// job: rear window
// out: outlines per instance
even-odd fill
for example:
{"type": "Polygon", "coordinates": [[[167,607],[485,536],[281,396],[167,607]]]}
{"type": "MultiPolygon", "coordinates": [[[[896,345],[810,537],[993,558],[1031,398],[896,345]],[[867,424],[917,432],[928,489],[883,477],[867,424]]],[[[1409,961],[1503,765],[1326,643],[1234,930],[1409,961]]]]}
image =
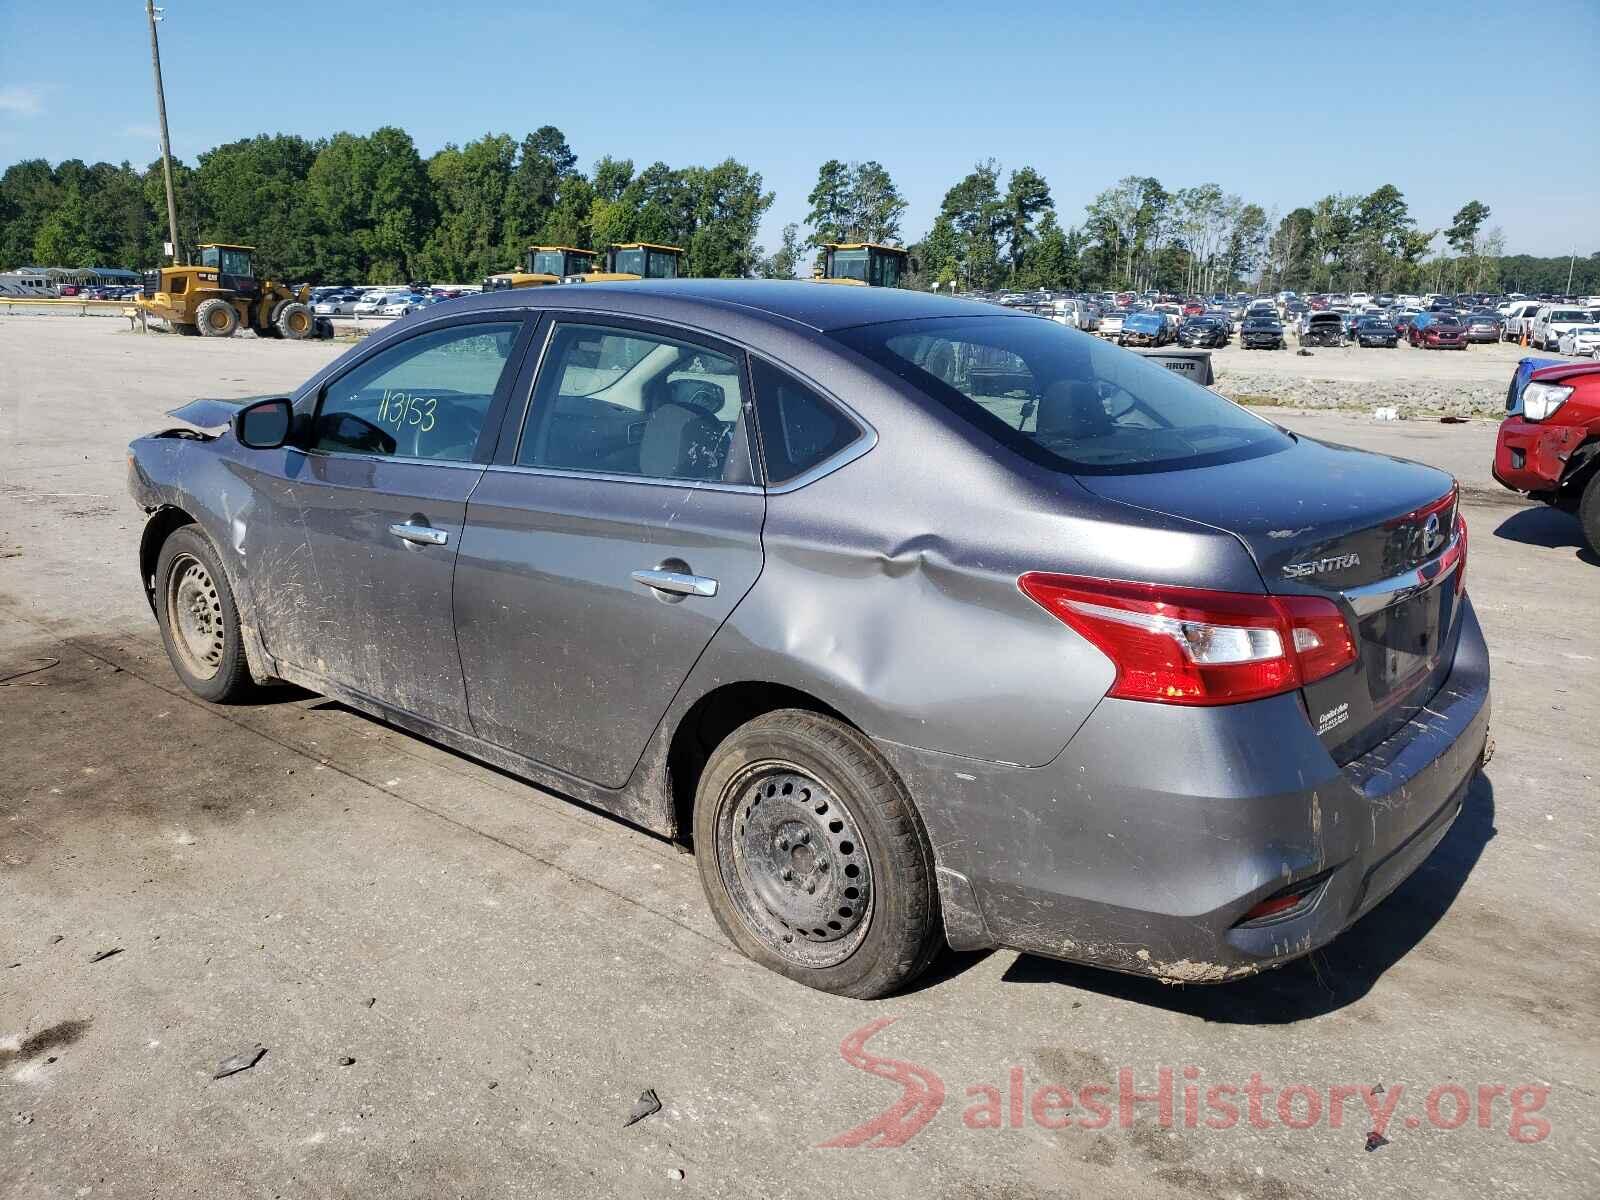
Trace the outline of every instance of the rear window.
{"type": "Polygon", "coordinates": [[[972,317],[922,320],[862,326],[837,332],[832,336],[882,366],[1004,444],[1045,467],[1075,474],[1122,474],[1182,469],[1258,457],[1290,447],[1291,439],[1275,427],[1158,364],[1056,323],[1022,318],[972,317]]]}

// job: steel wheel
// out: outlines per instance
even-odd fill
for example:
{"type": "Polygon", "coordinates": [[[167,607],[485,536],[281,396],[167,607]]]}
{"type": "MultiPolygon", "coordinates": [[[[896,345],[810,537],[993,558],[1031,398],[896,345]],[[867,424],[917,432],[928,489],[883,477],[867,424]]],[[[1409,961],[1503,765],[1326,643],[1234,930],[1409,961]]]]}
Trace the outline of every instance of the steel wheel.
{"type": "Polygon", "coordinates": [[[814,777],[792,764],[779,761],[754,762],[730,780],[720,799],[715,824],[724,885],[742,922],[776,955],[801,967],[820,968],[841,963],[858,948],[870,927],[873,908],[873,869],[857,820],[840,798],[814,777]]]}
{"type": "Polygon", "coordinates": [[[174,563],[168,576],[167,605],[170,626],[173,633],[172,644],[184,661],[184,667],[200,680],[211,680],[220,670],[226,647],[224,614],[221,597],[207,567],[192,555],[182,554],[174,563]]]}

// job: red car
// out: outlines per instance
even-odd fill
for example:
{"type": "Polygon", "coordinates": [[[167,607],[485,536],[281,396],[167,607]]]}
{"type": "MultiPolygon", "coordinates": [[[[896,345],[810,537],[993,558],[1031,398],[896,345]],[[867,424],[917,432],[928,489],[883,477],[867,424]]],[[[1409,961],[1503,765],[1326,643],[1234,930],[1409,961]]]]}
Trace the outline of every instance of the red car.
{"type": "Polygon", "coordinates": [[[1206,310],[1205,304],[1197,299],[1191,299],[1184,302],[1182,308],[1182,314],[1185,318],[1203,315],[1206,310]]]}
{"type": "Polygon", "coordinates": [[[1419,328],[1414,320],[1407,333],[1411,346],[1433,349],[1450,349],[1465,350],[1468,344],[1465,326],[1455,317],[1434,316],[1419,328]]]}
{"type": "Polygon", "coordinates": [[[1499,428],[1493,468],[1494,477],[1506,487],[1576,515],[1590,552],[1600,556],[1600,364],[1572,364],[1547,367],[1534,371],[1521,394],[1512,400],[1512,411],[1499,428]]]}

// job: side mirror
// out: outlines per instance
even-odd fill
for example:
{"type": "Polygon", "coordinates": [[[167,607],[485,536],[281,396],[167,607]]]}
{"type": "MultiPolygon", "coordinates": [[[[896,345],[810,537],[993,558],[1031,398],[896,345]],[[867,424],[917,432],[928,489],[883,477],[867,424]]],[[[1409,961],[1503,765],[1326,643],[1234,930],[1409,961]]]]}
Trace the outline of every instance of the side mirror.
{"type": "Polygon", "coordinates": [[[241,445],[255,449],[273,449],[283,446],[288,439],[292,425],[293,411],[290,401],[285,398],[273,398],[251,404],[238,411],[233,418],[234,435],[241,445]]]}

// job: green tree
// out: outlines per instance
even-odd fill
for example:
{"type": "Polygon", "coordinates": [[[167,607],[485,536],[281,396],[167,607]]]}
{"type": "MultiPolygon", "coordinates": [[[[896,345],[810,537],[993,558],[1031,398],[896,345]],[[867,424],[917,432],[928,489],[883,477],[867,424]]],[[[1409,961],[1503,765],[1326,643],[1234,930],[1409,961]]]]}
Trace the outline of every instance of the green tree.
{"type": "Polygon", "coordinates": [[[1025,258],[1036,239],[1035,222],[1043,213],[1053,215],[1053,203],[1048,185],[1042,176],[1031,166],[1025,166],[1011,172],[1007,190],[1002,202],[1004,226],[1003,234],[1010,260],[1010,271],[1014,280],[1022,277],[1025,258]]]}
{"type": "Polygon", "coordinates": [[[195,242],[243,243],[256,247],[255,266],[260,275],[300,280],[317,275],[318,265],[312,233],[312,213],[305,182],[320,148],[295,135],[259,136],[222,145],[199,155],[191,189],[200,207],[191,215],[183,236],[195,242]]]}
{"type": "Polygon", "coordinates": [[[1490,215],[1491,209],[1479,201],[1473,200],[1464,205],[1453,217],[1451,225],[1445,230],[1445,237],[1448,244],[1460,254],[1466,256],[1475,253],[1479,231],[1490,215]]]}
{"type": "Polygon", "coordinates": [[[396,127],[383,127],[364,137],[345,133],[336,134],[320,151],[307,177],[308,200],[321,228],[317,249],[324,277],[380,283],[402,281],[410,277],[435,216],[427,172],[408,134],[396,127]]]}
{"type": "Polygon", "coordinates": [[[853,182],[851,168],[840,160],[830,159],[819,168],[817,182],[806,199],[811,206],[805,221],[812,231],[808,239],[809,244],[819,247],[824,244],[852,240],[848,234],[852,218],[852,202],[853,182]]]}
{"type": "Polygon", "coordinates": [[[908,205],[885,168],[875,160],[852,165],[848,199],[850,218],[847,240],[896,245],[900,239],[900,222],[908,205]]]}
{"type": "Polygon", "coordinates": [[[711,168],[691,168],[687,173],[686,186],[692,196],[693,232],[688,242],[690,272],[698,276],[721,277],[743,277],[755,274],[760,255],[756,240],[761,219],[774,201],[774,193],[762,191],[763,176],[731,158],[711,168]]]}
{"type": "Polygon", "coordinates": [[[89,219],[89,210],[77,186],[67,186],[61,190],[52,210],[38,228],[32,252],[33,261],[42,265],[73,267],[96,266],[100,255],[89,219]]]}
{"type": "MultiPolygon", "coordinates": [[[[565,200],[571,206],[575,201],[568,183],[578,175],[576,155],[559,129],[546,125],[525,136],[516,151],[514,167],[509,169],[502,210],[496,223],[502,231],[501,248],[507,260],[515,261],[525,247],[536,239],[548,243],[548,226],[557,207],[565,200]]],[[[561,219],[570,224],[571,211],[561,219]]]]}
{"type": "Polygon", "coordinates": [[[1003,274],[1000,259],[1000,240],[1004,222],[1004,206],[998,189],[999,165],[992,159],[976,164],[973,170],[946,193],[941,206],[941,216],[946,219],[956,235],[956,277],[965,288],[988,289],[998,286],[1003,274]]]}
{"type": "Polygon", "coordinates": [[[791,279],[795,277],[796,269],[800,262],[802,251],[799,238],[799,226],[793,222],[783,227],[781,246],[774,253],[761,259],[758,272],[762,277],[770,279],[791,279]]]}
{"type": "Polygon", "coordinates": [[[518,146],[508,134],[486,135],[459,148],[449,143],[429,160],[427,170],[436,218],[418,257],[419,272],[431,278],[450,281],[474,280],[516,264],[526,240],[518,239],[514,230],[502,227],[518,146]],[[518,248],[506,254],[508,244],[518,248]]]}

